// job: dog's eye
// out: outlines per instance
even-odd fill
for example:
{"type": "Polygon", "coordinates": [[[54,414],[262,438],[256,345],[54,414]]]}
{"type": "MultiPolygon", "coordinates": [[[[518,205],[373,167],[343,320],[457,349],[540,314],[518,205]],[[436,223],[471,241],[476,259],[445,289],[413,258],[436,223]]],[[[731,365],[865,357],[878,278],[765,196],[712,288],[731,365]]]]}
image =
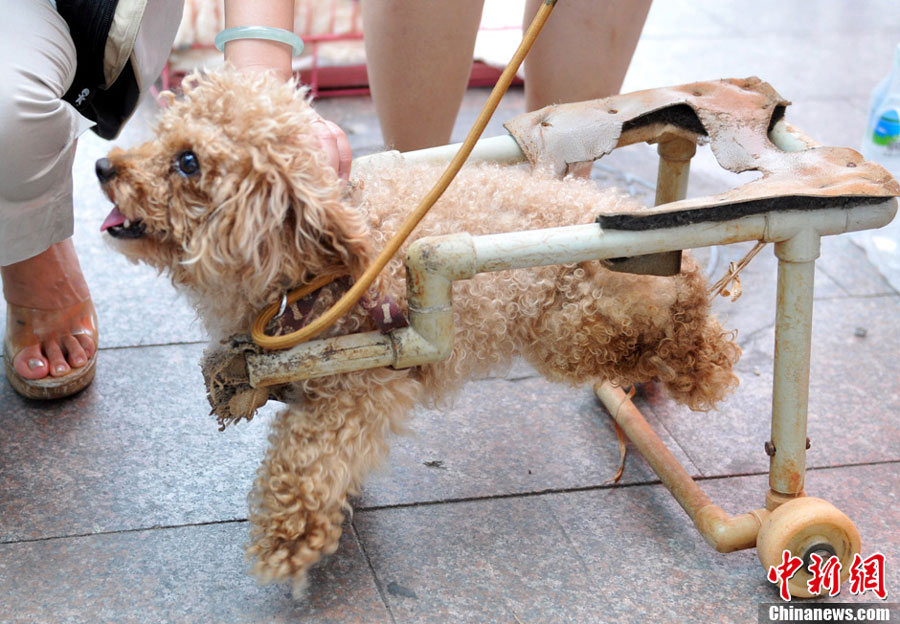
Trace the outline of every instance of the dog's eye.
{"type": "Polygon", "coordinates": [[[198,158],[193,152],[188,150],[180,153],[176,159],[176,166],[180,174],[187,177],[194,176],[200,172],[200,167],[198,158]]]}

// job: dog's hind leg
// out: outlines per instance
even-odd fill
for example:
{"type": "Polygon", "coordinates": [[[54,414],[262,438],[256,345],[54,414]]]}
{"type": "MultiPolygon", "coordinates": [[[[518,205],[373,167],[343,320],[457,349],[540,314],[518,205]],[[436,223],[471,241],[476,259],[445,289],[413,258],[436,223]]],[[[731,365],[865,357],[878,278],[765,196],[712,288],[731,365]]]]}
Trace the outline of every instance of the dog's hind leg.
{"type": "Polygon", "coordinates": [[[686,260],[682,273],[672,277],[635,276],[610,272],[595,262],[560,267],[553,281],[545,279],[543,309],[537,317],[516,328],[523,355],[547,378],[578,384],[606,380],[629,385],[659,379],[675,399],[695,409],[709,409],[738,384],[732,369],[741,353],[730,332],[725,332],[709,313],[705,281],[692,260],[686,260]]]}
{"type": "Polygon", "coordinates": [[[346,496],[358,494],[363,478],[387,453],[387,433],[401,429],[406,416],[420,393],[419,384],[405,371],[376,369],[367,371],[305,382],[303,402],[289,407],[278,415],[270,438],[271,446],[261,467],[251,497],[251,542],[247,548],[248,557],[255,560],[253,571],[262,581],[292,581],[296,597],[303,593],[307,569],[324,554],[334,553],[341,535],[345,510],[350,510],[346,496]]]}

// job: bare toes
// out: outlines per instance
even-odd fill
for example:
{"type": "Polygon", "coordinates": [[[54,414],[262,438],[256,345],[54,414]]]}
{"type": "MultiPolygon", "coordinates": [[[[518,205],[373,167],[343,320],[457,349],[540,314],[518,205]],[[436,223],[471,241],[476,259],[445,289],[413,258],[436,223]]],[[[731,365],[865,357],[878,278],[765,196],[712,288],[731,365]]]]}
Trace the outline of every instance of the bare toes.
{"type": "Polygon", "coordinates": [[[68,335],[63,337],[61,341],[63,349],[65,353],[68,364],[73,368],[79,368],[87,364],[88,358],[83,348],[75,336],[68,335]]]}
{"type": "Polygon", "coordinates": [[[85,355],[88,359],[93,356],[93,355],[96,350],[96,342],[92,335],[88,333],[76,333],[74,336],[82,348],[85,355]]]}
{"type": "Polygon", "coordinates": [[[40,379],[48,376],[50,370],[48,361],[43,355],[39,345],[33,345],[24,348],[16,354],[13,360],[13,365],[16,372],[24,378],[31,380],[40,379]]]}
{"type": "Polygon", "coordinates": [[[57,377],[63,376],[70,372],[71,368],[67,362],[60,346],[56,341],[49,341],[44,343],[44,351],[50,364],[50,376],[57,377]]]}

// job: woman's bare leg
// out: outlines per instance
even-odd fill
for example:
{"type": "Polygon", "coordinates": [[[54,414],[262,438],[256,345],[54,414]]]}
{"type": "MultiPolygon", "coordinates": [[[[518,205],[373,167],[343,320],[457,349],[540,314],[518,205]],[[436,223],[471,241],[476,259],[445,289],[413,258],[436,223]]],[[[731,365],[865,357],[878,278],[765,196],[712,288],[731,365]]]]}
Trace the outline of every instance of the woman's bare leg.
{"type": "Polygon", "coordinates": [[[389,148],[405,151],[448,143],[471,70],[474,46],[484,0],[365,0],[362,5],[369,81],[385,144],[389,148]]]}
{"type": "MultiPolygon", "coordinates": [[[[535,110],[551,104],[587,100],[617,94],[621,87],[650,7],[651,0],[565,0],[557,5],[525,62],[526,104],[528,110],[535,110]]],[[[527,0],[524,22],[527,26],[544,0],[527,0]]]]}

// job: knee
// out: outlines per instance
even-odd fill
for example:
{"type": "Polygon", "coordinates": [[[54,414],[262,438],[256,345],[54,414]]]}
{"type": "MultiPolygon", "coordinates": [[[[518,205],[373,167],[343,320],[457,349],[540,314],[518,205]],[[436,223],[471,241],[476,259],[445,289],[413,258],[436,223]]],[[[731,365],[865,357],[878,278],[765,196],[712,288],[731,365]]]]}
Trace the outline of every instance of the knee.
{"type": "Polygon", "coordinates": [[[6,86],[0,92],[0,153],[5,154],[3,167],[0,167],[0,196],[15,201],[39,195],[46,183],[42,180],[64,160],[62,156],[71,148],[74,138],[72,114],[66,109],[67,106],[51,88],[35,77],[25,76],[11,68],[2,68],[0,72],[0,83],[6,86]]]}
{"type": "Polygon", "coordinates": [[[7,150],[15,147],[27,136],[28,130],[27,126],[34,118],[40,118],[47,108],[51,98],[49,88],[42,84],[38,76],[28,74],[20,68],[13,65],[0,66],[0,82],[4,87],[0,92],[0,147],[4,148],[5,153],[15,153],[7,150]]]}

